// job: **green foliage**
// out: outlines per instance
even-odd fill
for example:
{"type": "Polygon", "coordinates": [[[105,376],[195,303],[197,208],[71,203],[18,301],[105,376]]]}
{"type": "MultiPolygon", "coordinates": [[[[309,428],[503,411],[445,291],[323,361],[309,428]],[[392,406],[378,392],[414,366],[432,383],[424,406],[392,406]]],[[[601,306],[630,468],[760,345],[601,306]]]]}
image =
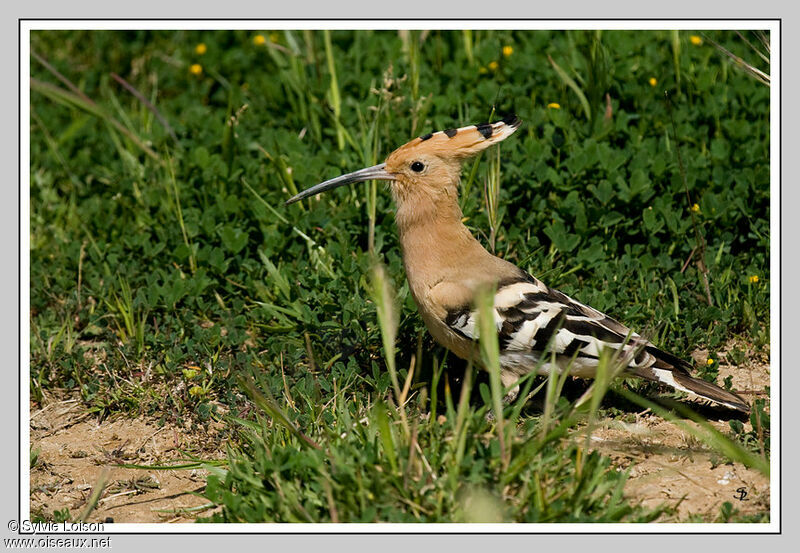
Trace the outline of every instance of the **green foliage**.
{"type": "MultiPolygon", "coordinates": [[[[658,344],[682,356],[698,345],[714,349],[734,334],[745,334],[757,348],[769,342],[769,88],[729,67],[732,61],[709,45],[693,45],[685,32],[481,31],[464,32],[308,31],[263,32],[264,45],[249,31],[36,31],[31,36],[32,57],[30,232],[31,290],[31,394],[36,401],[50,388],[77,389],[93,411],[149,413],[168,419],[215,417],[219,407],[247,413],[241,380],[255,374],[263,400],[255,401],[271,418],[247,422],[244,443],[232,451],[230,470],[210,481],[208,495],[226,506],[220,517],[232,520],[322,520],[332,518],[334,504],[340,520],[468,520],[500,501],[503,520],[633,520],[644,515],[615,496],[623,477],[561,435],[548,448],[526,449],[558,428],[555,396],[550,398],[545,427],[535,419],[510,427],[507,461],[518,470],[509,481],[498,468],[500,442],[468,399],[453,406],[454,377],[461,369],[428,339],[405,284],[396,289],[396,369],[370,295],[370,273],[377,257],[391,282],[405,283],[388,193],[371,182],[283,208],[283,202],[299,189],[376,162],[416,134],[483,121],[493,112],[517,111],[524,125],[491,159],[465,168],[463,210],[473,231],[502,256],[565,292],[629,324],[658,344]],[[305,447],[298,456],[298,436],[274,423],[278,412],[322,448],[305,447]],[[701,275],[690,255],[705,255],[713,306],[706,304],[701,275]],[[707,249],[697,254],[690,214],[692,205],[707,249]],[[670,90],[678,140],[674,138],[662,90],[670,90]],[[675,159],[678,146],[684,155],[689,201],[675,159]],[[398,398],[416,403],[398,420],[398,398]],[[120,75],[139,94],[134,94],[110,73],[120,75]]],[[[719,32],[712,39],[738,56],[748,57],[735,33],[719,32]]]]}
{"type": "Polygon", "coordinates": [[[747,432],[741,421],[735,420],[731,420],[729,423],[732,433],[732,437],[738,441],[746,448],[755,453],[759,453],[769,460],[770,448],[770,418],[769,413],[765,411],[766,401],[763,399],[755,399],[753,407],[750,416],[751,429],[747,432]]]}
{"type": "Polygon", "coordinates": [[[559,411],[563,422],[541,437],[536,419],[515,417],[511,408],[509,424],[517,428],[507,461],[502,455],[502,434],[495,430],[494,418],[487,417],[490,406],[474,407],[463,401],[456,414],[450,400],[446,418],[425,420],[418,401],[409,409],[409,419],[415,421],[411,434],[405,434],[399,411],[381,402],[369,403],[342,387],[315,421],[309,421],[305,428],[319,448],[298,437],[294,429],[298,421],[281,423],[282,417],[244,422],[244,445],[229,452],[229,468],[208,467],[211,473],[205,495],[224,509],[205,520],[213,522],[594,522],[647,522],[663,514],[664,508],[652,510],[629,504],[621,494],[628,473],[615,471],[608,458],[584,449],[564,436],[574,423],[569,407],[559,411]]]}
{"type": "Polygon", "coordinates": [[[715,522],[732,523],[755,523],[768,522],[768,514],[765,512],[761,512],[750,514],[741,514],[739,510],[735,508],[731,502],[727,501],[722,504],[719,513],[715,522]]]}
{"type": "Polygon", "coordinates": [[[57,524],[68,522],[72,522],[72,516],[68,508],[63,508],[65,509],[53,511],[52,515],[46,513],[42,511],[34,512],[31,513],[31,523],[38,523],[53,522],[57,524]]]}

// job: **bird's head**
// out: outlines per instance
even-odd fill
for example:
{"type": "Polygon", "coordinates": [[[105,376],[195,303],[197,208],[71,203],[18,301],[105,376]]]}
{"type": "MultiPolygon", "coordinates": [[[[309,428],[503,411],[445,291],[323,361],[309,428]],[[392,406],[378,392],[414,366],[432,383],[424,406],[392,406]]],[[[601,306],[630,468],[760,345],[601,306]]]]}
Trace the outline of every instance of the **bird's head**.
{"type": "Polygon", "coordinates": [[[455,195],[455,188],[458,182],[463,161],[512,135],[522,122],[516,115],[510,115],[497,122],[474,125],[430,133],[412,140],[392,152],[384,163],[334,178],[304,190],[286,202],[288,204],[343,185],[370,180],[389,180],[393,195],[399,207],[408,200],[435,202],[444,194],[448,196],[455,195]]]}

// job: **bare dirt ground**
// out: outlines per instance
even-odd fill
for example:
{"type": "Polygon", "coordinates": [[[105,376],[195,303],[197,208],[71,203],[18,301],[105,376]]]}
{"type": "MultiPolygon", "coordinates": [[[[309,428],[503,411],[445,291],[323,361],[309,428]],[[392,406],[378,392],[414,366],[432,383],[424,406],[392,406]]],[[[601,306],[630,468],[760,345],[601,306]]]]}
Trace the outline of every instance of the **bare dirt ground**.
{"type": "MultiPolygon", "coordinates": [[[[50,516],[57,510],[68,508],[72,516],[77,516],[85,507],[95,484],[105,477],[107,484],[97,507],[91,514],[89,521],[102,521],[111,516],[115,522],[191,522],[206,500],[191,493],[203,491],[206,473],[201,470],[151,470],[116,468],[117,464],[159,465],[185,458],[186,451],[206,460],[224,458],[225,449],[221,423],[189,431],[172,424],[160,426],[153,420],[119,418],[100,422],[76,398],[52,402],[31,412],[31,448],[39,451],[37,464],[31,469],[31,511],[50,516]]],[[[769,478],[740,464],[714,464],[720,459],[703,444],[673,424],[644,411],[629,423],[613,418],[600,421],[592,436],[592,446],[613,459],[618,467],[632,469],[624,494],[631,501],[653,507],[665,503],[676,508],[676,515],[667,521],[684,521],[692,514],[710,522],[716,519],[724,502],[730,501],[741,515],[768,512],[770,503],[769,478]],[[746,500],[739,500],[741,487],[747,492],[746,500]]],[[[769,385],[769,361],[767,355],[747,352],[747,361],[735,367],[728,362],[728,351],[742,343],[733,342],[716,354],[720,363],[718,384],[731,374],[734,388],[750,401],[758,397],[766,397],[765,387],[769,385]]],[[[698,364],[706,362],[708,352],[699,350],[692,354],[698,364]]],[[[728,420],[709,421],[719,430],[728,433],[728,420]]],[[[744,429],[752,430],[748,421],[744,429]]]]}
{"type": "MultiPolygon", "coordinates": [[[[649,413],[638,414],[634,423],[627,423],[614,419],[601,420],[601,428],[592,432],[592,441],[595,448],[612,458],[617,466],[624,468],[632,467],[624,495],[631,500],[652,507],[665,503],[678,509],[674,521],[686,520],[689,515],[699,515],[704,521],[713,522],[719,515],[722,504],[728,500],[743,515],[768,512],[770,504],[770,485],[769,478],[738,463],[714,465],[721,459],[704,444],[675,425],[649,413]],[[739,490],[743,488],[747,495],[743,497],[739,490]]],[[[767,397],[765,387],[770,385],[769,359],[767,354],[760,355],[748,350],[745,363],[733,367],[729,362],[730,351],[735,347],[742,349],[745,345],[732,339],[717,355],[719,362],[718,384],[722,385],[725,378],[731,375],[733,388],[749,401],[767,397]]],[[[731,430],[727,419],[708,420],[718,430],[726,434],[731,430]]],[[[697,364],[704,364],[708,358],[707,350],[697,350],[692,355],[697,364]]],[[[748,421],[744,426],[748,433],[753,428],[748,421]]]]}
{"type": "Polygon", "coordinates": [[[155,465],[174,464],[188,454],[207,460],[224,458],[225,448],[220,439],[219,425],[212,425],[208,431],[199,428],[191,433],[173,424],[158,425],[156,421],[124,418],[99,422],[97,417],[88,413],[78,400],[70,399],[51,403],[31,413],[31,450],[38,450],[38,461],[31,471],[30,501],[32,514],[38,513],[51,518],[54,511],[67,508],[75,518],[86,508],[93,486],[104,480],[106,485],[96,509],[88,516],[88,521],[103,521],[110,517],[116,522],[191,522],[207,500],[191,493],[204,490],[206,471],[200,469],[180,470],[151,470],[119,468],[119,464],[155,465]]]}

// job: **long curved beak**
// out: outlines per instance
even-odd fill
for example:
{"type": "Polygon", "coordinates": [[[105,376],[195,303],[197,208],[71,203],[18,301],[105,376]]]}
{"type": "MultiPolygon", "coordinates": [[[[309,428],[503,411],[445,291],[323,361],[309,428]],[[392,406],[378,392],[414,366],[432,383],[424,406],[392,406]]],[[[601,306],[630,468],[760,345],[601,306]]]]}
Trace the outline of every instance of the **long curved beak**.
{"type": "Polygon", "coordinates": [[[314,195],[342,186],[357,182],[372,180],[396,180],[395,175],[385,170],[386,163],[381,164],[366,168],[344,175],[331,179],[311,187],[299,193],[285,202],[285,206],[314,195]]]}

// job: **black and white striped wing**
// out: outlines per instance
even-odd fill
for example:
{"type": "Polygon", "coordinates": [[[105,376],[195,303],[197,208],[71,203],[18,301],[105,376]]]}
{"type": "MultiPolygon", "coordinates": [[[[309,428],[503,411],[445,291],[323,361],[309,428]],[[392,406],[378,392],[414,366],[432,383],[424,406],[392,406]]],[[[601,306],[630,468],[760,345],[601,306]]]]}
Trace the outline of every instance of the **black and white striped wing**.
{"type": "MultiPolygon", "coordinates": [[[[655,360],[643,347],[646,342],[623,325],[600,312],[573,299],[528,275],[527,279],[502,284],[495,293],[494,314],[500,343],[501,363],[534,366],[544,352],[554,353],[563,361],[575,359],[573,368],[578,372],[590,372],[597,364],[602,348],[621,349],[623,354],[630,353],[630,367],[646,366],[655,360]]],[[[466,338],[473,340],[478,338],[477,311],[469,307],[449,312],[446,322],[453,331],[466,338]]]]}
{"type": "MultiPolygon", "coordinates": [[[[542,356],[554,354],[560,369],[569,368],[571,374],[582,377],[593,377],[599,361],[600,353],[605,347],[618,351],[618,358],[625,361],[628,373],[650,380],[663,383],[701,400],[714,402],[747,413],[750,407],[741,397],[706,381],[691,377],[691,364],[656,347],[617,321],[547,286],[540,281],[526,274],[524,278],[499,285],[495,296],[494,313],[500,348],[501,369],[520,375],[536,369],[542,356]]],[[[449,311],[445,322],[453,332],[470,340],[478,340],[477,311],[469,307],[449,311]]],[[[549,370],[549,359],[540,365],[545,371],[549,370]]]]}

